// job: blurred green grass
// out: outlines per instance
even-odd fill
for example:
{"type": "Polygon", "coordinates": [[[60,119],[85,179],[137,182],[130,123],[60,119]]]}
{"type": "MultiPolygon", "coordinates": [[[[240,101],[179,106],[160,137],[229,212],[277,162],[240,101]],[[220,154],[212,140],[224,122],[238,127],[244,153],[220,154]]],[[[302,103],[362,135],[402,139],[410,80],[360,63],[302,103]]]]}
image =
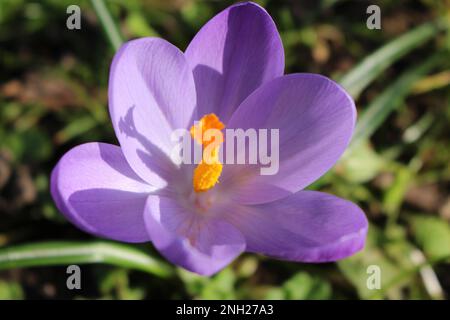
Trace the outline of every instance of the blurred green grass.
{"type": "MultiPolygon", "coordinates": [[[[75,1],[59,0],[28,1],[22,0],[0,0],[0,270],[0,299],[43,298],[95,298],[118,299],[162,298],[237,299],[243,298],[294,299],[447,299],[450,291],[450,195],[450,143],[449,139],[450,107],[450,34],[445,27],[436,28],[436,23],[449,23],[450,2],[429,0],[377,1],[382,13],[382,30],[368,30],[365,24],[368,1],[259,1],[275,19],[286,50],[286,72],[312,72],[324,74],[340,81],[355,97],[360,117],[352,147],[334,169],[310,187],[332,193],[358,203],[367,213],[371,226],[366,249],[353,257],[333,264],[310,265],[279,261],[254,255],[244,255],[223,271],[211,278],[203,278],[165,264],[151,245],[114,247],[111,255],[98,256],[106,247],[97,245],[97,240],[71,226],[56,210],[48,192],[50,171],[61,155],[75,145],[90,141],[116,142],[107,112],[107,82],[109,65],[117,44],[111,40],[111,26],[104,22],[90,1],[76,1],[82,11],[82,30],[71,31],[66,28],[66,8],[75,1]],[[64,263],[90,263],[83,266],[83,290],[71,293],[65,287],[66,277],[64,263]],[[115,259],[122,249],[156,262],[157,269],[139,267],[140,257],[135,264],[115,259]],[[382,269],[382,290],[367,290],[367,267],[374,264],[382,269]],[[35,255],[36,249],[50,246],[65,258],[61,260],[35,255]],[[86,255],[83,260],[75,249],[81,249],[86,255]],[[98,260],[89,260],[89,254],[97,256],[98,260]]],[[[146,36],[160,36],[184,49],[201,26],[216,13],[233,2],[172,0],[126,1],[109,0],[106,6],[124,39],[146,36]]]]}

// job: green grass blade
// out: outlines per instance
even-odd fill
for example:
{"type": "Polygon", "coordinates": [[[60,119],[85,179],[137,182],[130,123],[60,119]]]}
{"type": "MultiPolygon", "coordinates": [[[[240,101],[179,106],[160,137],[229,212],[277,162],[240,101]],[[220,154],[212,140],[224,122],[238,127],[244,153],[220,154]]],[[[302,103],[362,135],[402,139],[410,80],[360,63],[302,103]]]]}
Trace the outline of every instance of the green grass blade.
{"type": "Polygon", "coordinates": [[[417,27],[411,31],[395,39],[368,56],[342,77],[339,82],[356,100],[363,90],[384,71],[399,59],[406,54],[432,38],[441,30],[449,26],[443,20],[439,20],[435,22],[426,23],[417,27]]]}
{"type": "Polygon", "coordinates": [[[127,268],[139,270],[163,278],[171,276],[173,270],[171,266],[152,257],[136,248],[126,245],[105,241],[83,242],[77,242],[54,241],[37,243],[17,245],[0,249],[0,270],[14,268],[59,265],[82,264],[102,263],[127,268]]]}
{"type": "Polygon", "coordinates": [[[399,107],[410,92],[414,84],[418,80],[426,74],[441,61],[441,54],[434,54],[423,62],[423,63],[404,73],[383,92],[368,106],[363,114],[359,118],[350,147],[353,148],[359,144],[362,141],[369,138],[378,128],[388,116],[393,111],[399,107]]]}
{"type": "Polygon", "coordinates": [[[91,0],[92,5],[95,11],[97,16],[99,19],[106,34],[111,45],[116,52],[120,47],[124,41],[117,26],[114,21],[108,9],[103,0],[91,0]]]}

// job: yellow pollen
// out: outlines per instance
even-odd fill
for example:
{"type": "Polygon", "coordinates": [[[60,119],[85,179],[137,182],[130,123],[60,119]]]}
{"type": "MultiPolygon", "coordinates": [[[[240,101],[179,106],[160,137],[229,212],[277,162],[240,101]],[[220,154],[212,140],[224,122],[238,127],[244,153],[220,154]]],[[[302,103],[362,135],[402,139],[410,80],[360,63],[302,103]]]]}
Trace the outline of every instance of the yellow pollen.
{"type": "Polygon", "coordinates": [[[202,160],[194,170],[193,177],[193,188],[195,192],[204,192],[215,186],[215,184],[219,182],[219,178],[221,174],[223,165],[219,160],[219,152],[220,146],[223,142],[223,135],[221,131],[225,126],[213,112],[202,117],[199,122],[191,127],[190,132],[193,139],[198,143],[203,145],[203,149],[202,160]]]}

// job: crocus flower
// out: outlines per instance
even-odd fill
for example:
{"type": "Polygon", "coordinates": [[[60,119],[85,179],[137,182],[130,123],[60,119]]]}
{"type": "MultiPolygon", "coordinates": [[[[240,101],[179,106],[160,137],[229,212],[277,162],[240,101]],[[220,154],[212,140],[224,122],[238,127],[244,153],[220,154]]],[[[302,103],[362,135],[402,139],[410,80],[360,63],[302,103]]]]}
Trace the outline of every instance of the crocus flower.
{"type": "Polygon", "coordinates": [[[303,73],[284,75],[284,56],[282,42],[271,16],[257,4],[247,2],[233,5],[212,18],[197,34],[184,52],[161,38],[143,38],[126,42],[116,54],[111,65],[109,83],[109,109],[114,129],[120,146],[97,142],[83,144],[67,152],[54,169],[51,179],[51,192],[58,208],[70,221],[81,229],[97,236],[130,243],[151,242],[158,251],[171,262],[198,274],[211,275],[223,268],[244,251],[257,253],[280,259],[303,262],[327,262],[345,258],[363,248],[368,226],[366,217],[359,207],[349,201],[321,192],[303,190],[332,167],[344,152],[351,138],[355,124],[356,112],[353,100],[338,84],[323,76],[303,73]],[[259,165],[229,165],[216,162],[214,168],[175,164],[170,157],[174,142],[170,139],[172,131],[181,128],[190,130],[198,119],[206,125],[230,128],[279,129],[279,171],[274,175],[259,175],[259,165]],[[212,169],[212,177],[203,173],[212,169]]]}

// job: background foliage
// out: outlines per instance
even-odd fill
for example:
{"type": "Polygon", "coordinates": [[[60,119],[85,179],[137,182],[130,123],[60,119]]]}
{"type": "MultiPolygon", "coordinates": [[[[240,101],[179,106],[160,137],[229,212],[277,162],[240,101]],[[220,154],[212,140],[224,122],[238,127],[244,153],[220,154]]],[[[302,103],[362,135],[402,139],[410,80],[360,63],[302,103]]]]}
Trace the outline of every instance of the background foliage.
{"type": "Polygon", "coordinates": [[[271,0],[259,1],[272,15],[281,33],[286,53],[286,73],[299,72],[321,73],[339,81],[356,98],[359,114],[358,127],[351,147],[334,169],[310,187],[332,193],[358,203],[366,212],[370,221],[369,243],[363,252],[337,263],[314,265],[278,261],[255,255],[244,255],[223,271],[211,278],[202,278],[168,264],[150,245],[126,245],[96,239],[71,226],[57,211],[49,195],[49,173],[61,155],[73,146],[90,141],[116,142],[107,111],[107,83],[109,64],[120,40],[146,36],[161,36],[184,50],[196,31],[209,19],[232,2],[226,1],[151,0],[138,1],[8,0],[0,1],[0,299],[48,298],[106,298],[121,299],[166,298],[234,299],[245,298],[304,299],[444,299],[450,294],[450,165],[450,35],[449,30],[450,4],[449,0],[391,0],[373,1],[355,0],[287,1],[271,0]],[[82,291],[69,291],[66,287],[66,265],[82,264],[82,291]],[[73,31],[66,29],[66,7],[75,3],[82,8],[82,29],[73,31]],[[380,5],[382,15],[382,30],[366,29],[366,7],[371,4],[380,5]],[[374,264],[382,269],[382,290],[369,290],[366,285],[367,267],[374,264]]]}

